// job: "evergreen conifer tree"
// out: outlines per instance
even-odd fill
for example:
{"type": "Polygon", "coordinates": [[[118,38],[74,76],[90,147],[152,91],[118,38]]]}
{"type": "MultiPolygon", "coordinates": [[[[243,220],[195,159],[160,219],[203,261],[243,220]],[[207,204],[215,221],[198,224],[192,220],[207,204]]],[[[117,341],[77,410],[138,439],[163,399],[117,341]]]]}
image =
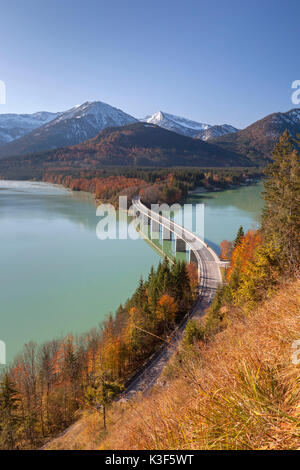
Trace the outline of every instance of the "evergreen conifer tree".
{"type": "Polygon", "coordinates": [[[0,397],[0,447],[3,449],[9,449],[11,450],[15,448],[15,443],[16,439],[15,434],[17,426],[17,417],[16,412],[18,405],[17,391],[16,390],[14,384],[8,374],[5,374],[3,380],[1,384],[0,397]]]}
{"type": "Polygon", "coordinates": [[[240,226],[238,230],[237,235],[234,241],[233,247],[235,248],[241,241],[244,236],[244,231],[242,226],[240,226]]]}
{"type": "Polygon", "coordinates": [[[264,182],[265,191],[264,192],[265,206],[262,219],[262,227],[264,235],[268,239],[273,239],[280,250],[282,264],[291,272],[299,271],[300,261],[300,155],[295,142],[286,130],[273,150],[273,162],[267,167],[266,174],[266,178],[264,182]]]}

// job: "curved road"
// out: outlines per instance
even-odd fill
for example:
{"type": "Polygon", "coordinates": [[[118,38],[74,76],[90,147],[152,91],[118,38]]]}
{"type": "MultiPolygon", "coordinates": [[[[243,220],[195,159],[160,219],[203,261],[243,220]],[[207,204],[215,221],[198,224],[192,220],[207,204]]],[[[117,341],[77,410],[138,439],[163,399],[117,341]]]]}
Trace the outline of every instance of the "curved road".
{"type": "Polygon", "coordinates": [[[145,393],[156,383],[163,369],[176,349],[184,331],[187,322],[190,318],[201,317],[205,312],[211,303],[218,286],[222,281],[219,258],[213,250],[202,240],[198,236],[167,218],[157,213],[152,211],[142,204],[139,198],[135,197],[133,200],[133,207],[136,212],[150,218],[172,232],[177,236],[186,242],[193,251],[198,262],[200,276],[199,277],[199,296],[192,312],[185,317],[180,325],[170,338],[170,344],[165,344],[155,357],[150,360],[144,371],[137,376],[127,387],[121,398],[122,399],[128,399],[134,394],[139,391],[145,393]]]}

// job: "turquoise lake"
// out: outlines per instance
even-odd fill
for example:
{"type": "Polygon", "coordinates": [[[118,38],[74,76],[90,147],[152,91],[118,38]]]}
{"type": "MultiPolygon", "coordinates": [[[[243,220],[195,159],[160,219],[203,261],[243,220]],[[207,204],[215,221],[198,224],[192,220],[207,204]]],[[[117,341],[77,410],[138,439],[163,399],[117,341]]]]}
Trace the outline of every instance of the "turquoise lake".
{"type": "MultiPolygon", "coordinates": [[[[0,339],[6,342],[7,360],[11,360],[22,348],[25,342],[32,340],[39,343],[71,332],[80,334],[99,324],[109,312],[113,312],[133,293],[141,276],[146,277],[152,265],[157,265],[160,259],[158,254],[145,240],[99,240],[96,235],[96,226],[99,221],[92,196],[68,191],[60,187],[39,183],[0,181],[0,310],[1,320],[0,339]]],[[[222,239],[232,240],[241,224],[245,230],[258,226],[262,203],[260,195],[262,185],[258,184],[237,189],[205,194],[190,198],[188,203],[205,203],[205,238],[216,251],[222,239]]],[[[187,220],[192,217],[192,209],[188,207],[187,220]]]]}

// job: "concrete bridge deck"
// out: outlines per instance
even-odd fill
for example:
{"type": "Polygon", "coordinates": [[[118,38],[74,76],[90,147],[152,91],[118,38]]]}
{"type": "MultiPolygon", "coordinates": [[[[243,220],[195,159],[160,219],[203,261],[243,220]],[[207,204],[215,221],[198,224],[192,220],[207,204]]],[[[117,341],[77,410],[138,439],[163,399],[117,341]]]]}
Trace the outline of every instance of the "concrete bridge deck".
{"type": "MultiPolygon", "coordinates": [[[[176,241],[181,240],[190,248],[190,261],[195,262],[198,268],[199,286],[199,292],[204,299],[210,303],[216,290],[218,285],[222,283],[222,279],[220,267],[222,265],[218,256],[202,239],[192,232],[164,216],[147,208],[140,200],[138,196],[133,199],[133,207],[137,214],[149,219],[150,223],[155,225],[159,225],[166,231],[172,232],[176,236],[176,241]]],[[[148,225],[148,221],[146,218],[146,222],[148,225]]],[[[182,252],[182,248],[178,250],[182,252]]]]}

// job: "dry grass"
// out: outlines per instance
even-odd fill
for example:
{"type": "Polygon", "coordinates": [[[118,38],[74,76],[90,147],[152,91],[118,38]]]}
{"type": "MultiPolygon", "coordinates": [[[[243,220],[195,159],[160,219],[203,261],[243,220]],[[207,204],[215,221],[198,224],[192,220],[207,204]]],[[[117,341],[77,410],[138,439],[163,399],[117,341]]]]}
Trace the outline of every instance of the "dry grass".
{"type": "Polygon", "coordinates": [[[300,280],[282,287],[279,293],[245,318],[232,312],[227,314],[227,328],[216,336],[210,344],[193,346],[193,351],[183,352],[184,357],[174,362],[172,373],[174,378],[147,397],[137,397],[133,402],[115,404],[110,414],[107,436],[101,435],[100,419],[95,415],[87,416],[81,423],[82,431],[72,432],[53,442],[48,448],[118,449],[300,449],[300,367],[292,364],[291,360],[293,340],[300,339],[300,280]]]}
{"type": "Polygon", "coordinates": [[[137,401],[113,416],[117,421],[99,447],[105,449],[294,449],[300,447],[300,368],[291,363],[292,342],[300,337],[300,281],[282,287],[278,294],[246,318],[231,317],[231,323],[226,330],[216,336],[211,344],[199,347],[198,353],[189,359],[185,357],[177,371],[178,378],[173,380],[168,387],[158,390],[148,397],[137,401]]]}
{"type": "Polygon", "coordinates": [[[91,413],[90,411],[86,411],[81,414],[81,418],[72,425],[63,433],[58,437],[53,439],[43,447],[46,450],[64,450],[68,449],[77,450],[83,450],[87,449],[94,450],[99,447],[99,443],[104,436],[102,425],[102,417],[97,413],[91,413]]]}

